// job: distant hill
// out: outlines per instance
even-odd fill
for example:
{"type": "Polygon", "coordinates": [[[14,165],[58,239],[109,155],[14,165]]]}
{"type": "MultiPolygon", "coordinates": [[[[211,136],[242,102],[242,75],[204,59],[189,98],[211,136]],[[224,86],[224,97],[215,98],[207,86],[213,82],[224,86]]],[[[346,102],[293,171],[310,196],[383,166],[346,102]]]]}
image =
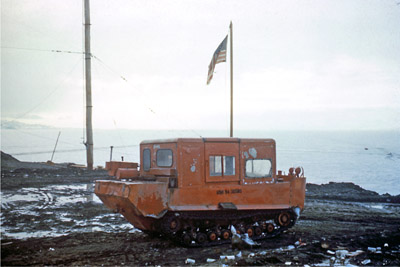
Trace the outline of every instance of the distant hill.
{"type": "Polygon", "coordinates": [[[53,165],[49,165],[45,163],[33,162],[22,162],[10,155],[1,151],[1,166],[2,174],[4,170],[29,169],[54,169],[64,168],[66,167],[61,164],[53,165]]]}
{"type": "Polygon", "coordinates": [[[45,129],[52,128],[52,127],[44,125],[38,124],[29,124],[16,121],[2,120],[1,121],[1,129],[45,129]]]}

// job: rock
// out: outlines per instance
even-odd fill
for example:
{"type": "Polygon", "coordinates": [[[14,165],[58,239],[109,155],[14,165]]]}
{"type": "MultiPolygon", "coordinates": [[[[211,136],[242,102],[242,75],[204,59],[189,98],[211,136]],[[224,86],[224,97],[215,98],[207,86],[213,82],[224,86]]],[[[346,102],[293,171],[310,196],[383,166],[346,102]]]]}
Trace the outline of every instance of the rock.
{"type": "Polygon", "coordinates": [[[336,253],[336,257],[342,259],[344,259],[347,255],[349,252],[348,250],[337,250],[336,253]]]}
{"type": "Polygon", "coordinates": [[[351,252],[346,255],[349,257],[354,257],[359,255],[365,252],[361,250],[356,250],[355,252],[351,252]]]}
{"type": "Polygon", "coordinates": [[[237,232],[234,226],[231,226],[232,237],[231,241],[232,247],[234,250],[236,248],[240,250],[247,248],[253,248],[258,247],[261,245],[250,238],[249,237],[247,233],[243,235],[241,235],[237,234],[237,232]]]}
{"type": "Polygon", "coordinates": [[[195,264],[195,260],[193,259],[188,258],[185,260],[185,264],[195,264]]]}
{"type": "Polygon", "coordinates": [[[246,246],[245,242],[241,239],[240,235],[236,234],[233,234],[232,237],[231,241],[232,247],[232,249],[238,249],[240,250],[246,248],[246,246]]]}
{"type": "Polygon", "coordinates": [[[235,258],[235,256],[233,255],[221,255],[220,258],[220,260],[226,260],[226,261],[230,260],[234,260],[235,258]]]}
{"type": "Polygon", "coordinates": [[[372,262],[371,261],[370,259],[365,259],[367,260],[363,260],[361,263],[362,265],[366,265],[372,262]]]}
{"type": "Polygon", "coordinates": [[[245,233],[244,236],[242,234],[241,237],[246,244],[252,248],[259,247],[260,245],[260,244],[254,241],[249,237],[247,233],[245,233]]]}
{"type": "Polygon", "coordinates": [[[323,242],[322,241],[321,246],[323,249],[328,249],[329,248],[329,244],[327,242],[323,242]]]}

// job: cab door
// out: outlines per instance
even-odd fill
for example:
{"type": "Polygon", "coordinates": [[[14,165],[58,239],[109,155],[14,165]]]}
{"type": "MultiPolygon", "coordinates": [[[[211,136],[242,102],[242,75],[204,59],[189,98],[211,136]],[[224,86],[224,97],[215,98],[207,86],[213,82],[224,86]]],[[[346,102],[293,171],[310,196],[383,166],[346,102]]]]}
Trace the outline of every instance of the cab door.
{"type": "Polygon", "coordinates": [[[205,157],[206,169],[205,167],[206,175],[206,182],[231,182],[235,181],[239,182],[239,142],[205,142],[205,157]]]}

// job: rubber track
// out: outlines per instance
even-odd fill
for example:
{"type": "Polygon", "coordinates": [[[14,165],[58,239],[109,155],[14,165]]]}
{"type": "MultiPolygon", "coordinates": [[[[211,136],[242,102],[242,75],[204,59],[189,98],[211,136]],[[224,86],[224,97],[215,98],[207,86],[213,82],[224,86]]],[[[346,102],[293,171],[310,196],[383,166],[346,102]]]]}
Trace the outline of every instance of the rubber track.
{"type": "MultiPolygon", "coordinates": [[[[273,218],[283,211],[283,210],[271,210],[265,211],[220,211],[216,214],[214,211],[212,215],[208,212],[184,212],[180,213],[178,218],[182,220],[193,220],[198,222],[208,220],[216,220],[214,221],[223,220],[227,220],[232,222],[237,221],[241,221],[250,220],[254,217],[264,218],[265,217],[273,217],[273,218]]],[[[200,244],[196,242],[192,242],[189,246],[182,242],[182,238],[185,232],[181,230],[175,234],[166,235],[170,238],[175,242],[188,247],[204,247],[213,246],[231,243],[231,238],[224,240],[222,239],[214,241],[207,241],[200,244]]],[[[294,218],[293,222],[288,226],[284,227],[279,226],[271,233],[264,233],[258,236],[253,236],[251,239],[255,241],[260,240],[267,239],[275,237],[290,228],[295,224],[296,220],[296,215],[290,210],[284,210],[285,211],[289,212],[294,218]]],[[[173,215],[173,212],[166,215],[173,215]]],[[[234,223],[230,223],[230,225],[234,225],[234,223]]]]}

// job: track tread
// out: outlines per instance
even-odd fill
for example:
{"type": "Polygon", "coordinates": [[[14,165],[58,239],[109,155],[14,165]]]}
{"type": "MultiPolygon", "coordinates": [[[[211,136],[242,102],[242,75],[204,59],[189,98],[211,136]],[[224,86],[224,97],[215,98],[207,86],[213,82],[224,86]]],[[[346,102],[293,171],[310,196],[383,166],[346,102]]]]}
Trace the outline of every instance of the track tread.
{"type": "MultiPolygon", "coordinates": [[[[206,221],[216,222],[217,221],[225,221],[229,222],[226,226],[242,224],[246,225],[249,222],[253,222],[253,218],[269,218],[262,221],[270,221],[277,217],[283,210],[264,210],[262,211],[220,211],[216,214],[215,212],[211,214],[207,211],[195,212],[194,211],[182,212],[177,216],[181,221],[185,222],[196,223],[191,225],[189,229],[182,229],[181,231],[174,233],[164,233],[166,237],[171,239],[175,242],[183,245],[187,247],[204,247],[213,246],[231,243],[231,237],[225,240],[219,237],[216,241],[211,241],[207,239],[201,244],[195,241],[195,237],[191,238],[194,242],[187,244],[189,242],[183,242],[183,237],[188,235],[193,236],[192,232],[199,228],[194,224],[205,224],[206,221]]],[[[284,210],[284,212],[289,212],[293,217],[292,222],[286,226],[277,226],[271,233],[265,232],[260,235],[250,238],[255,241],[265,239],[273,238],[292,227],[296,221],[296,214],[290,210],[284,210]]],[[[194,234],[207,234],[207,229],[205,228],[194,234]]],[[[170,216],[172,214],[179,214],[171,212],[171,214],[166,214],[170,216]]]]}

